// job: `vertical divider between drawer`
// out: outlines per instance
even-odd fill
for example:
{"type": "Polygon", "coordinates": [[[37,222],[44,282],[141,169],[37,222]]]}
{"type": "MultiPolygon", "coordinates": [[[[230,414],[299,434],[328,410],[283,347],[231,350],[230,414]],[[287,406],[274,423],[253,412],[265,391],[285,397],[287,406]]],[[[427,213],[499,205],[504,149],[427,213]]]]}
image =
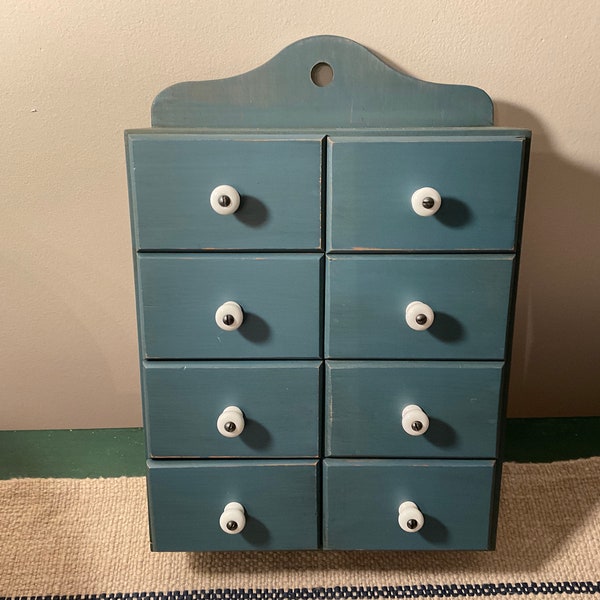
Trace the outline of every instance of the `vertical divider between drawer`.
{"type": "Polygon", "coordinates": [[[321,280],[320,305],[320,356],[321,366],[319,372],[319,446],[318,450],[319,458],[317,465],[317,484],[316,489],[317,499],[317,532],[318,548],[323,549],[323,521],[324,517],[323,502],[323,472],[322,463],[324,455],[325,425],[325,383],[326,379],[324,353],[326,332],[325,313],[326,276],[327,238],[328,229],[327,218],[328,176],[328,136],[324,135],[321,141],[321,174],[320,187],[321,209],[321,236],[322,260],[320,276],[321,280]]]}
{"type": "MultiPolygon", "coordinates": [[[[327,237],[328,229],[327,213],[328,183],[328,166],[329,154],[328,137],[324,136],[321,141],[321,176],[320,187],[321,209],[321,253],[322,257],[321,276],[320,313],[320,330],[321,334],[320,345],[320,356],[322,361],[324,360],[325,334],[325,305],[326,283],[326,270],[327,248],[328,241],[327,237]]],[[[320,389],[323,391],[323,384],[320,389]]]]}

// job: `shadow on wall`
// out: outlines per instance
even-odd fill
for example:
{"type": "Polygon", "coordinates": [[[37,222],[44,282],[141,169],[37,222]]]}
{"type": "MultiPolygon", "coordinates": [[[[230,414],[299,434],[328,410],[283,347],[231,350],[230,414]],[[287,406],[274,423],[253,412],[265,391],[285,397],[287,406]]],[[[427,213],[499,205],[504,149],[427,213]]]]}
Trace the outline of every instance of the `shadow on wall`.
{"type": "MultiPolygon", "coordinates": [[[[595,375],[600,366],[600,164],[596,170],[584,168],[563,158],[554,148],[542,122],[533,114],[516,105],[494,101],[495,126],[532,129],[532,140],[514,333],[508,403],[508,417],[600,416],[600,378],[595,375]]],[[[371,49],[377,57],[405,75],[419,77],[371,49]]]]}
{"type": "Polygon", "coordinates": [[[523,236],[509,394],[508,413],[510,417],[571,416],[587,416],[600,415],[600,378],[596,375],[600,365],[600,205],[600,166],[594,171],[583,168],[562,158],[553,148],[541,122],[535,116],[519,107],[504,103],[495,103],[497,126],[529,128],[533,132],[523,236]]]}

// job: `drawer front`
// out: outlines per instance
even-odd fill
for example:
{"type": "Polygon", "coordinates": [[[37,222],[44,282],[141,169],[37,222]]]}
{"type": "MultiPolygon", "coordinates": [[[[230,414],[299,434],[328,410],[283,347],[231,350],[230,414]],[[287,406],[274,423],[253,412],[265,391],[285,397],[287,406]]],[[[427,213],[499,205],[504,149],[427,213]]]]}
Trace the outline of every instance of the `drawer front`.
{"type": "Polygon", "coordinates": [[[490,547],[490,520],[495,465],[493,461],[473,461],[347,460],[325,459],[324,464],[324,547],[330,549],[378,549],[423,550],[445,549],[462,550],[484,550],[490,547]],[[425,521],[420,531],[404,531],[399,525],[399,507],[405,502],[414,502],[425,521]]]}
{"type": "Polygon", "coordinates": [[[328,361],[326,372],[325,448],[327,456],[350,457],[356,456],[391,457],[453,457],[492,458],[496,456],[498,418],[500,402],[503,362],[390,362],[328,361]]]}
{"type": "Polygon", "coordinates": [[[445,255],[391,256],[342,255],[328,257],[325,311],[325,358],[402,358],[503,359],[504,355],[513,261],[511,255],[445,255]],[[413,302],[421,302],[433,309],[434,317],[429,329],[417,331],[408,326],[406,319],[406,307],[413,302]]]}
{"type": "Polygon", "coordinates": [[[318,457],[319,451],[321,362],[220,361],[180,362],[148,361],[143,364],[143,381],[145,392],[145,429],[150,457],[318,457]],[[241,423],[226,419],[231,406],[239,408],[242,412],[241,423]],[[233,422],[236,428],[228,432],[224,425],[233,422]]]}
{"type": "Polygon", "coordinates": [[[313,549],[318,547],[317,465],[315,461],[165,461],[150,461],[147,475],[152,549],[156,551],[253,550],[288,549],[313,549]],[[246,523],[235,535],[221,530],[220,521],[226,505],[233,502],[240,503],[244,508],[246,523]]]}
{"type": "Polygon", "coordinates": [[[163,255],[140,254],[137,258],[140,317],[144,358],[202,359],[208,358],[319,358],[321,343],[321,256],[317,254],[294,255],[282,254],[249,255],[245,254],[163,255]],[[243,310],[243,321],[238,330],[223,331],[216,323],[216,311],[227,302],[236,302],[243,310]]]}
{"type": "Polygon", "coordinates": [[[436,138],[340,138],[329,139],[328,158],[328,244],[330,249],[343,250],[500,250],[509,251],[515,248],[515,236],[521,180],[521,167],[524,142],[518,138],[480,138],[476,137],[436,138]],[[433,188],[441,195],[441,206],[433,216],[420,216],[413,210],[411,200],[414,192],[423,188],[433,188]]]}
{"type": "Polygon", "coordinates": [[[252,138],[182,134],[130,134],[128,140],[128,159],[134,235],[136,248],[151,250],[172,249],[185,250],[210,249],[316,249],[321,247],[321,139],[317,137],[298,139],[281,139],[259,136],[252,138]],[[220,214],[211,207],[211,192],[220,185],[231,185],[241,197],[239,208],[232,214],[220,214]]]}

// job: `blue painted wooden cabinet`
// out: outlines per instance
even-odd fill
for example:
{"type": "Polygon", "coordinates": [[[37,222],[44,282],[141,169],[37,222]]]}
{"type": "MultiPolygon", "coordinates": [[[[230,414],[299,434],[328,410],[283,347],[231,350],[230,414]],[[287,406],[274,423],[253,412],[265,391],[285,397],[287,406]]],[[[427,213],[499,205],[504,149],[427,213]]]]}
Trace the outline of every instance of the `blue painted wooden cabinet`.
{"type": "Polygon", "coordinates": [[[259,69],[230,79],[177,84],[160,93],[152,106],[152,128],[125,132],[135,265],[141,376],[148,462],[147,479],[152,549],[166,551],[332,549],[493,549],[501,473],[501,447],[530,132],[493,127],[493,104],[480,89],[427,83],[396,73],[359,44],[343,38],[321,36],[298,41],[259,69]],[[330,66],[333,77],[324,82],[318,72],[324,63],[330,66]]]}

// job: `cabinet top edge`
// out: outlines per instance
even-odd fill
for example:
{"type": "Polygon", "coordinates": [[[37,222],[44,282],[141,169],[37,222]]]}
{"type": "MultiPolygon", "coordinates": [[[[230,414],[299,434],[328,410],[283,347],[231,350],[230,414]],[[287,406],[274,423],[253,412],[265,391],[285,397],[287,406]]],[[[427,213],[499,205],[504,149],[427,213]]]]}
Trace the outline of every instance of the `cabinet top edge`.
{"type": "Polygon", "coordinates": [[[188,135],[194,135],[219,138],[229,137],[238,139],[257,140],[269,139],[319,141],[325,138],[340,137],[376,137],[380,136],[417,137],[475,136],[494,137],[531,138],[531,130],[518,128],[500,127],[451,127],[387,128],[312,128],[308,129],[284,128],[263,128],[259,130],[252,128],[206,128],[184,127],[160,127],[129,129],[125,131],[125,138],[135,138],[135,136],[188,135]]]}

